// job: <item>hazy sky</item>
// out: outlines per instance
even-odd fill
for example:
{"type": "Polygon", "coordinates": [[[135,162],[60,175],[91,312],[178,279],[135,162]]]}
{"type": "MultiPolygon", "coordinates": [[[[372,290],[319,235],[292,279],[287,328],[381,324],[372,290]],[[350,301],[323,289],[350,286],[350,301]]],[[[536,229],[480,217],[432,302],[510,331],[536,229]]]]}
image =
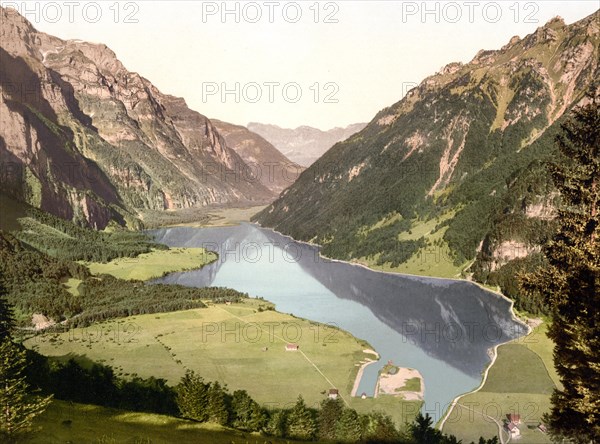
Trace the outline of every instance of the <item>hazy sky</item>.
{"type": "Polygon", "coordinates": [[[107,44],[129,70],[138,72],[151,81],[163,92],[184,97],[190,107],[208,116],[244,125],[251,121],[290,126],[309,125],[324,129],[372,119],[379,110],[396,102],[412,87],[451,61],[470,61],[479,49],[499,49],[514,35],[525,36],[558,14],[571,24],[599,9],[600,1],[426,1],[345,1],[333,2],[298,1],[218,2],[186,1],[112,1],[0,2],[6,6],[13,3],[40,30],[65,39],[79,39],[107,44]]]}

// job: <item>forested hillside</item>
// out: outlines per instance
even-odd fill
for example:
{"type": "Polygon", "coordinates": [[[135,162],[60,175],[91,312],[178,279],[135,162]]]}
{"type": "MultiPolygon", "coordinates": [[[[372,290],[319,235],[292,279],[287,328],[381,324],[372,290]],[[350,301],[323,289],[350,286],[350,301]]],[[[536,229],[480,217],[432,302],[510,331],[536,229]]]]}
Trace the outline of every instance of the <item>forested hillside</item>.
{"type": "Polygon", "coordinates": [[[118,279],[109,275],[93,276],[83,262],[107,262],[117,258],[134,258],[143,253],[168,249],[165,245],[155,243],[146,234],[124,230],[116,222],[110,230],[98,231],[81,227],[40,210],[0,195],[5,213],[2,218],[2,228],[12,227],[11,232],[0,229],[0,284],[6,288],[8,301],[15,307],[19,326],[26,328],[44,328],[59,322],[65,322],[71,325],[87,325],[95,321],[146,313],[162,312],[205,307],[204,301],[210,300],[218,302],[235,301],[247,296],[234,290],[218,288],[190,288],[177,285],[149,285],[139,281],[118,279]],[[33,319],[33,315],[37,315],[37,323],[33,319]]]}
{"type": "MultiPolygon", "coordinates": [[[[599,77],[600,11],[570,26],[557,17],[523,39],[514,36],[501,50],[480,51],[469,64],[451,63],[413,89],[399,102],[381,111],[363,131],[336,145],[306,171],[278,200],[255,217],[256,221],[299,239],[321,243],[325,255],[342,259],[353,259],[394,269],[404,263],[416,264],[410,272],[427,273],[427,261],[446,261],[449,276],[460,275],[476,260],[477,279],[500,283],[512,259],[522,260],[544,240],[552,218],[553,192],[544,163],[553,158],[556,152],[554,140],[561,123],[599,77]]],[[[537,260],[533,256],[526,260],[530,265],[537,260]]]]}

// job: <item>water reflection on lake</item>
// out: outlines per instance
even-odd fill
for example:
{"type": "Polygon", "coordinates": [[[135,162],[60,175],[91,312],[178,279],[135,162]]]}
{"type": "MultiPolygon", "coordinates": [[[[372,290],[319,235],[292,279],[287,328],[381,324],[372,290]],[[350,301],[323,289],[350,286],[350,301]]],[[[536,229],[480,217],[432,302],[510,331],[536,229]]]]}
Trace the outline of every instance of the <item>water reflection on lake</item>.
{"type": "Polygon", "coordinates": [[[157,241],[176,247],[203,247],[220,254],[217,261],[199,270],[168,275],[157,281],[198,287],[209,286],[224,286],[264,298],[276,304],[277,310],[324,323],[334,324],[369,342],[382,357],[378,363],[366,367],[358,391],[373,395],[379,369],[389,360],[400,366],[419,369],[425,381],[425,410],[437,420],[455,396],[479,386],[482,372],[490,360],[489,351],[494,345],[523,335],[527,329],[511,317],[507,300],[468,282],[405,276],[372,271],[363,267],[321,258],[316,247],[296,242],[287,237],[252,224],[242,224],[234,227],[202,228],[177,227],[151,231],[157,241]]]}

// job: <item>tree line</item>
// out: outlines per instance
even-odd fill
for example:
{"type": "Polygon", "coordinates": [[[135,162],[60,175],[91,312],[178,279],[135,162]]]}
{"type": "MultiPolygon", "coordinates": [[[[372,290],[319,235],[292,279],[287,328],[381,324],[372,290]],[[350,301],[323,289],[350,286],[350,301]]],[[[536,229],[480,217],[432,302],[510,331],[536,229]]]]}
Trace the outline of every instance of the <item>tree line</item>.
{"type": "Polygon", "coordinates": [[[203,300],[210,300],[216,303],[237,302],[249,295],[228,288],[212,287],[193,288],[175,284],[147,284],[141,281],[128,281],[116,278],[110,275],[101,275],[97,277],[90,277],[78,286],[80,306],[80,314],[67,322],[72,326],[86,326],[99,321],[103,321],[113,318],[144,314],[175,311],[207,307],[203,300]]]}
{"type": "Polygon", "coordinates": [[[145,233],[129,231],[115,225],[112,231],[97,231],[79,226],[69,221],[64,220],[38,209],[29,207],[27,211],[27,217],[19,220],[23,229],[14,233],[18,239],[40,251],[57,258],[72,261],[107,262],[117,258],[128,257],[136,257],[140,254],[149,252],[153,249],[168,249],[165,245],[154,243],[145,233]]]}
{"type": "Polygon", "coordinates": [[[30,325],[31,314],[40,313],[57,322],[66,321],[73,326],[86,326],[92,323],[118,317],[206,307],[202,300],[210,300],[217,303],[236,302],[248,296],[233,289],[212,287],[206,288],[192,288],[179,285],[147,284],[141,281],[129,281],[116,278],[110,275],[91,276],[89,270],[84,266],[72,261],[53,257],[25,246],[13,236],[0,231],[0,282],[8,289],[7,297],[22,315],[21,324],[30,325]],[[82,280],[77,289],[79,294],[76,298],[70,293],[62,282],[72,278],[82,280]]]}
{"type": "MultiPolygon", "coordinates": [[[[433,428],[432,419],[419,413],[414,423],[405,430],[397,429],[391,417],[383,412],[377,411],[364,414],[345,406],[341,399],[325,398],[317,408],[308,407],[300,394],[292,408],[282,409],[265,409],[253,400],[245,390],[237,390],[230,394],[226,387],[216,382],[205,382],[202,377],[189,369],[175,388],[177,406],[181,417],[201,422],[212,422],[250,432],[259,432],[267,436],[305,441],[348,443],[455,444],[462,442],[451,435],[446,435],[433,428]]],[[[486,440],[482,438],[479,444],[496,444],[497,438],[486,440]]]]}

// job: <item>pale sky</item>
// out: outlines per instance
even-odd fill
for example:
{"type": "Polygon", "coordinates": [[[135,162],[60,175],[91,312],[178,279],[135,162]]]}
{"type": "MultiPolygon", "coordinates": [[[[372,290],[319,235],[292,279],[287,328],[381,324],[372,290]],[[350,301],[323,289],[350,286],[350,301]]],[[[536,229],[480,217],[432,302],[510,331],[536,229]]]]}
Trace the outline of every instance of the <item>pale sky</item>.
{"type": "Polygon", "coordinates": [[[600,8],[600,0],[572,1],[385,1],[285,1],[207,1],[110,1],[0,2],[5,6],[13,4],[40,30],[63,38],[106,43],[127,68],[147,78],[163,92],[183,97],[191,108],[207,116],[243,125],[252,122],[272,123],[285,127],[308,125],[323,129],[371,120],[378,111],[400,100],[408,90],[449,62],[469,62],[479,49],[499,49],[514,35],[525,36],[558,14],[571,24],[600,8]]]}

